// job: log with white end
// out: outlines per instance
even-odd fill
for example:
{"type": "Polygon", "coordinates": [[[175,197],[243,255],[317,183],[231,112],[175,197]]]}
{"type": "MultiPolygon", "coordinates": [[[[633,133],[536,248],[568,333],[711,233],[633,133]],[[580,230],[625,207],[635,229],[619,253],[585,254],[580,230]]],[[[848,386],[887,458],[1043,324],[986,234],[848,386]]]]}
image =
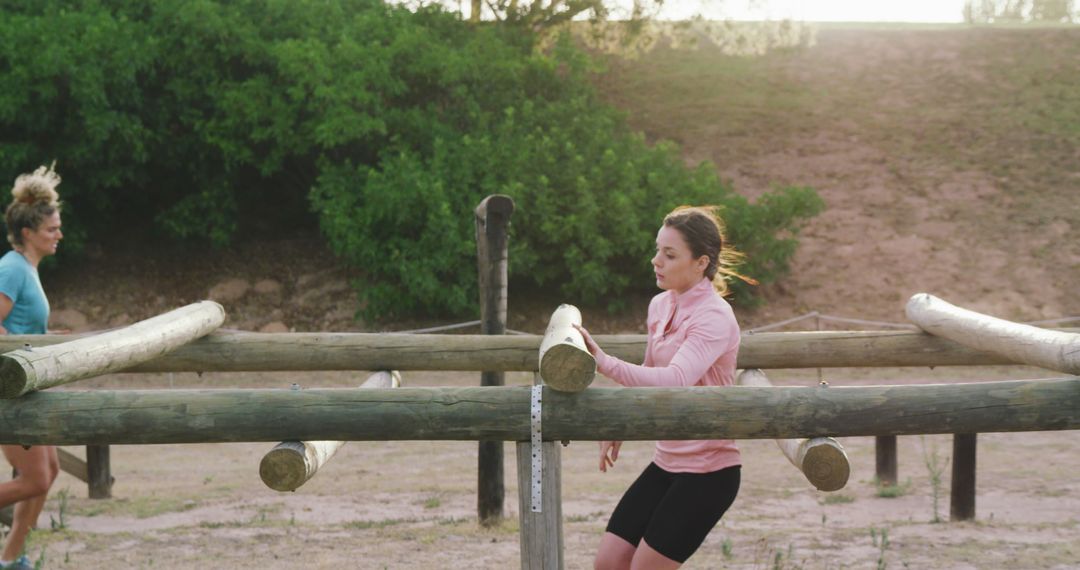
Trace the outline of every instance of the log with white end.
{"type": "MultiPolygon", "coordinates": [[[[786,458],[806,476],[807,480],[819,490],[828,492],[839,490],[845,486],[850,474],[850,464],[844,448],[833,438],[827,436],[805,439],[775,439],[776,443],[786,458]]],[[[751,387],[771,387],[772,385],[765,374],[760,369],[748,369],[740,372],[738,381],[740,385],[751,387]]]]}
{"type": "Polygon", "coordinates": [[[580,392],[589,386],[595,377],[596,369],[595,359],[588,351],[581,333],[573,327],[582,324],[581,312],[573,305],[563,304],[558,307],[551,317],[539,350],[539,371],[545,385],[562,392],[580,392]]]}
{"type": "Polygon", "coordinates": [[[908,318],[925,332],[948,339],[965,346],[1007,358],[1016,362],[1080,376],[1080,334],[1045,329],[993,317],[958,307],[932,295],[920,293],[910,297],[905,310],[908,318]]]}
{"type": "Polygon", "coordinates": [[[139,322],[120,329],[44,347],[28,346],[0,355],[0,398],[15,398],[30,392],[49,388],[82,379],[113,372],[154,359],[216,330],[225,321],[225,311],[221,305],[212,301],[202,301],[139,322]]]}
{"type": "MultiPolygon", "coordinates": [[[[262,458],[259,469],[260,477],[267,486],[277,491],[294,491],[316,475],[319,470],[330,461],[345,443],[344,441],[285,441],[277,445],[262,458]]],[[[397,388],[402,384],[399,371],[377,371],[370,376],[359,388],[397,388]]]]}

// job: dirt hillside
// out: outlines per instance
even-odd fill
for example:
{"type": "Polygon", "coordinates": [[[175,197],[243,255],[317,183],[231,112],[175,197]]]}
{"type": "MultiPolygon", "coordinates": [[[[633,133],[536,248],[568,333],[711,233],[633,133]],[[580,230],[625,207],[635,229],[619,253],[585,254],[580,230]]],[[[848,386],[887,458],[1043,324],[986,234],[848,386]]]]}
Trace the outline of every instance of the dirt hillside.
{"type": "Polygon", "coordinates": [[[630,122],[653,138],[669,138],[682,144],[688,163],[711,160],[740,193],[753,197],[775,186],[812,186],[826,199],[828,209],[806,227],[789,277],[764,291],[769,303],[749,318],[752,322],[774,321],[812,309],[846,316],[903,321],[902,305],[915,292],[928,291],[963,305],[1005,317],[1030,320],[1080,315],[1080,299],[1074,294],[1080,267],[1080,29],[1013,30],[915,29],[875,30],[819,29],[814,47],[750,60],[706,51],[694,53],[662,51],[633,64],[618,65],[605,86],[611,100],[628,111],[630,122]]]}

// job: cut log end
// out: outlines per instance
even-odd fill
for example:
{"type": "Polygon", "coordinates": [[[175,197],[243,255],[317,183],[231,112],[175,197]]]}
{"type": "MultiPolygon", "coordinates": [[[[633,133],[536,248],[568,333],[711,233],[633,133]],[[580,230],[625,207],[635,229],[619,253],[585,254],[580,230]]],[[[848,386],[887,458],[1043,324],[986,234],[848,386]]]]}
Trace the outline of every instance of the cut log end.
{"type": "Polygon", "coordinates": [[[586,389],[592,382],[595,376],[596,368],[595,359],[587,352],[573,345],[565,344],[554,346],[547,350],[540,363],[540,372],[545,384],[555,390],[566,392],[580,392],[586,389]]]}
{"type": "Polygon", "coordinates": [[[846,485],[850,474],[850,467],[848,459],[842,449],[837,446],[826,443],[815,444],[811,441],[811,445],[807,450],[802,463],[802,469],[809,482],[815,486],[818,490],[828,492],[840,490],[846,485]]]}
{"type": "Polygon", "coordinates": [[[0,399],[11,399],[16,398],[22,395],[26,392],[27,380],[26,370],[17,359],[19,357],[14,352],[0,356],[0,399]]]}
{"type": "Polygon", "coordinates": [[[260,464],[259,472],[262,480],[270,488],[281,492],[294,491],[305,483],[309,478],[307,467],[304,454],[295,449],[278,447],[265,454],[260,464]]]}

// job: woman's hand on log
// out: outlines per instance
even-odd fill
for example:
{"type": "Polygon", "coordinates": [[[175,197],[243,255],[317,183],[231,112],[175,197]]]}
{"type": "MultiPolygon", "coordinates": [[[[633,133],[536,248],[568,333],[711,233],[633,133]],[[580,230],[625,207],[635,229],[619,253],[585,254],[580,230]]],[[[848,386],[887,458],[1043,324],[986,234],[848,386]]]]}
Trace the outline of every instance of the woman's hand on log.
{"type": "Polygon", "coordinates": [[[609,467],[613,467],[615,462],[618,458],[619,450],[622,443],[621,441],[600,441],[600,461],[599,468],[601,472],[606,472],[609,467]]]}
{"type": "Polygon", "coordinates": [[[582,336],[589,353],[593,355],[594,357],[603,352],[598,345],[593,339],[587,330],[579,324],[573,324],[573,326],[582,336]]]}

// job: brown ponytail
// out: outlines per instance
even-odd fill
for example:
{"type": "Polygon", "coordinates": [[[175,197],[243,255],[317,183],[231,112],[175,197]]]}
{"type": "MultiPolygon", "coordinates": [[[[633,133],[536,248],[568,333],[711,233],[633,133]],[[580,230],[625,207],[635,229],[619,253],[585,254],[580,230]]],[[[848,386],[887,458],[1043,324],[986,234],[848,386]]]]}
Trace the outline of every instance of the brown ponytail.
{"type": "Polygon", "coordinates": [[[712,283],[719,295],[725,296],[729,294],[728,278],[736,278],[752,285],[757,285],[758,281],[735,272],[733,268],[745,260],[744,255],[725,243],[725,227],[719,215],[720,206],[688,206],[684,205],[676,208],[665,217],[663,222],[665,226],[678,230],[688,245],[695,260],[703,255],[708,257],[709,263],[705,270],[705,275],[712,283]]]}

